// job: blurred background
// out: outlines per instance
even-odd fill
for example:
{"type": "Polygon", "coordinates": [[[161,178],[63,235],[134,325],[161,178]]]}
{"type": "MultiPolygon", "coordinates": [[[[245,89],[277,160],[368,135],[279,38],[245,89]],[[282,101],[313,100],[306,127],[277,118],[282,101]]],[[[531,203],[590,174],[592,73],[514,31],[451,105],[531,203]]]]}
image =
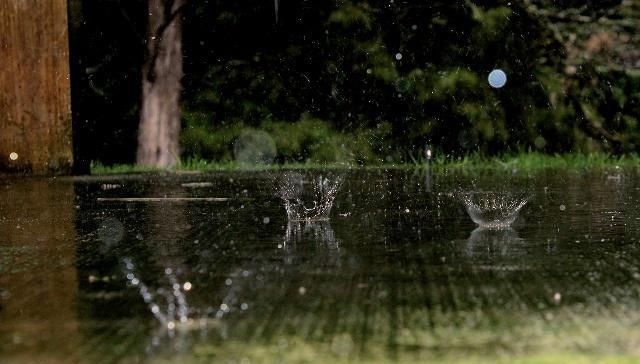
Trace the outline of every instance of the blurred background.
{"type": "MultiPolygon", "coordinates": [[[[181,97],[180,160],[234,161],[234,145],[239,139],[263,146],[277,162],[343,162],[374,164],[420,161],[427,145],[437,153],[454,156],[471,154],[496,155],[535,151],[547,153],[579,152],[636,153],[640,144],[640,31],[640,0],[577,1],[573,0],[450,1],[358,1],[278,0],[274,2],[191,0],[181,6],[183,75],[181,97]],[[490,71],[503,70],[508,82],[501,87],[492,87],[488,81],[490,71]]],[[[143,66],[147,57],[148,0],[69,0],[71,79],[75,165],[83,170],[96,161],[105,165],[135,162],[142,89],[143,66]]]]}

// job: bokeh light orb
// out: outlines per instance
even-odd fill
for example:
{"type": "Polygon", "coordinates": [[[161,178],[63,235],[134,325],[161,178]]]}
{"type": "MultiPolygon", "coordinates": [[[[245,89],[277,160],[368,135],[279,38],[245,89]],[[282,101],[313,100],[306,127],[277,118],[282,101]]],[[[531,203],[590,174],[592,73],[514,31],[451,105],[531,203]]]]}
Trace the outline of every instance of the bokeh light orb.
{"type": "Polygon", "coordinates": [[[494,88],[500,88],[504,86],[506,84],[507,80],[507,76],[505,72],[503,70],[499,69],[494,69],[489,73],[488,80],[490,86],[494,88]]]}

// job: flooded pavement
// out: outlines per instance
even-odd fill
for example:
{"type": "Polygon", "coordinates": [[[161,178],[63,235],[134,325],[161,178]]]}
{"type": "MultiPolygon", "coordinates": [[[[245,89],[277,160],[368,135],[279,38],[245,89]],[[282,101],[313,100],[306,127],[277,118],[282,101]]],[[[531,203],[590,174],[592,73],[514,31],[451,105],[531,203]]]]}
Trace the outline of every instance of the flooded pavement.
{"type": "Polygon", "coordinates": [[[272,174],[262,172],[37,179],[0,179],[0,363],[187,363],[466,362],[512,362],[516,356],[534,362],[599,362],[608,358],[631,361],[640,356],[640,177],[636,171],[588,172],[497,173],[428,175],[425,171],[375,170],[346,172],[328,221],[289,221],[272,174]],[[478,192],[527,195],[528,200],[511,226],[494,229],[477,227],[457,195],[478,192]]]}

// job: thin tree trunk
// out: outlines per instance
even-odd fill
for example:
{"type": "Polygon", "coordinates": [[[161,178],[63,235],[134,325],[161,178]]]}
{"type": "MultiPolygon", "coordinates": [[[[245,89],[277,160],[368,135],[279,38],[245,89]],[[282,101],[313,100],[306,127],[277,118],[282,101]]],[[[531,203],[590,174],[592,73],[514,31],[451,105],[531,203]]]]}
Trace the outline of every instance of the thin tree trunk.
{"type": "Polygon", "coordinates": [[[0,171],[7,170],[30,172],[37,174],[69,172],[72,164],[72,146],[67,12],[67,0],[0,0],[0,171]]]}
{"type": "Polygon", "coordinates": [[[180,113],[179,101],[181,90],[182,66],[181,21],[180,14],[186,0],[149,0],[147,43],[148,54],[143,70],[143,87],[141,116],[138,139],[137,164],[163,168],[175,166],[178,162],[179,151],[180,113]]]}

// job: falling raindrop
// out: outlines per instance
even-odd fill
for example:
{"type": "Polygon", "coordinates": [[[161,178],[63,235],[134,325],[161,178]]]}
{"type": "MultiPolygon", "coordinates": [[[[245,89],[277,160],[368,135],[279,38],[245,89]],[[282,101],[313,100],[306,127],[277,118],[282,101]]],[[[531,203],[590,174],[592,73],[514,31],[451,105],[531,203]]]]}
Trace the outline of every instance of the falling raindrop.
{"type": "Polygon", "coordinates": [[[274,0],[275,19],[276,23],[278,23],[279,19],[279,0],[274,0]]]}

